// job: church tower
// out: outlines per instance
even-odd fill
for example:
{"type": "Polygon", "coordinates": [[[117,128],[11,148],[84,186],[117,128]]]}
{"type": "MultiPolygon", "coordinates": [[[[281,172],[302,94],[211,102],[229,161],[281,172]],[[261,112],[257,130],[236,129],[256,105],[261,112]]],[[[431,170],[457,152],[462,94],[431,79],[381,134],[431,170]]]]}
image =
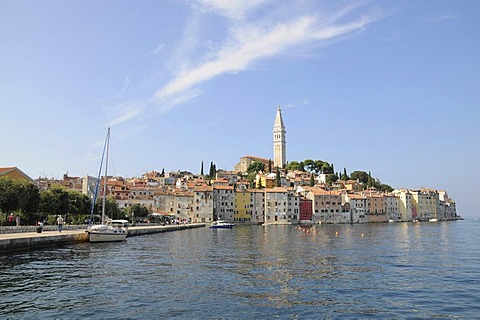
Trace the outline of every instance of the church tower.
{"type": "Polygon", "coordinates": [[[286,164],[286,132],[283,120],[282,118],[280,104],[277,109],[273,131],[274,160],[274,166],[281,168],[286,164]]]}

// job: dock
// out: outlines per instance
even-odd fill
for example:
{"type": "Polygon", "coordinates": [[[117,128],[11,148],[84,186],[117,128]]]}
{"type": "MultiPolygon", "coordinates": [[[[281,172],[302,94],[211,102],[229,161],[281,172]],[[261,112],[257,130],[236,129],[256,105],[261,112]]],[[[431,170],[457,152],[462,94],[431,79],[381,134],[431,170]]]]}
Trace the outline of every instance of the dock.
{"type": "MultiPolygon", "coordinates": [[[[42,233],[36,233],[36,227],[23,227],[22,232],[16,232],[4,233],[5,229],[0,235],[0,254],[13,253],[18,251],[33,250],[42,248],[82,242],[88,242],[88,235],[85,231],[85,227],[69,228],[64,228],[60,233],[54,225],[50,228],[46,228],[42,233]]],[[[166,225],[151,225],[133,226],[128,228],[127,242],[129,237],[150,234],[183,230],[197,228],[206,227],[205,223],[198,223],[196,224],[166,225]]]]}

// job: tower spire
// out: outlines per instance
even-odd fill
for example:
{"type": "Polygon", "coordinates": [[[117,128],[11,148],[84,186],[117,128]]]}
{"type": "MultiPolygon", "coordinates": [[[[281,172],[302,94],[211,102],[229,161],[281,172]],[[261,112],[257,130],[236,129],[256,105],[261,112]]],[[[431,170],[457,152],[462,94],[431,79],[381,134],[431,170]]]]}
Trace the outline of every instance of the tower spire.
{"type": "Polygon", "coordinates": [[[276,113],[275,122],[273,128],[273,135],[274,157],[274,166],[281,168],[286,164],[286,131],[281,112],[281,108],[279,104],[276,113]]]}

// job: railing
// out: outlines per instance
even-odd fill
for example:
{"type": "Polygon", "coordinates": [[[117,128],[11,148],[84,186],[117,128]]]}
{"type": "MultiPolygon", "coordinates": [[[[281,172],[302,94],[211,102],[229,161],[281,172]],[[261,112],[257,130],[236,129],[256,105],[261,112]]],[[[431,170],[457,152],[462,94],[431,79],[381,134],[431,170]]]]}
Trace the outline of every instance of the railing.
{"type": "MultiPolygon", "coordinates": [[[[37,228],[37,226],[0,226],[0,234],[11,233],[19,233],[32,232],[36,232],[37,228]]],[[[63,230],[71,230],[86,229],[86,225],[65,225],[65,223],[62,227],[63,230]]],[[[56,231],[58,230],[58,226],[56,225],[47,225],[43,227],[43,231],[56,231]]]]}

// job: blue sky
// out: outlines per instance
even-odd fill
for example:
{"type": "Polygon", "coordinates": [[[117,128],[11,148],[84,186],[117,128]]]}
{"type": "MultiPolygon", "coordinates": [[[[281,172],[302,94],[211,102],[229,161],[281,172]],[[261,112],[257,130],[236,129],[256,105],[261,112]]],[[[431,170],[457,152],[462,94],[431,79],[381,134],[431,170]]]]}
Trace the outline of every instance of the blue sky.
{"type": "Polygon", "coordinates": [[[194,1],[0,1],[0,166],[16,166],[32,177],[60,177],[67,172],[70,176],[96,175],[107,125],[112,127],[112,174],[131,177],[153,170],[188,170],[199,174],[201,162],[215,161],[217,168],[231,170],[243,155],[273,158],[272,129],[277,105],[281,105],[287,132],[287,160],[319,159],[333,163],[338,171],[364,170],[393,187],[446,189],[458,203],[458,212],[465,216],[480,215],[475,199],[480,159],[480,63],[480,1],[266,1],[260,0],[238,1],[202,0],[194,1]]]}

